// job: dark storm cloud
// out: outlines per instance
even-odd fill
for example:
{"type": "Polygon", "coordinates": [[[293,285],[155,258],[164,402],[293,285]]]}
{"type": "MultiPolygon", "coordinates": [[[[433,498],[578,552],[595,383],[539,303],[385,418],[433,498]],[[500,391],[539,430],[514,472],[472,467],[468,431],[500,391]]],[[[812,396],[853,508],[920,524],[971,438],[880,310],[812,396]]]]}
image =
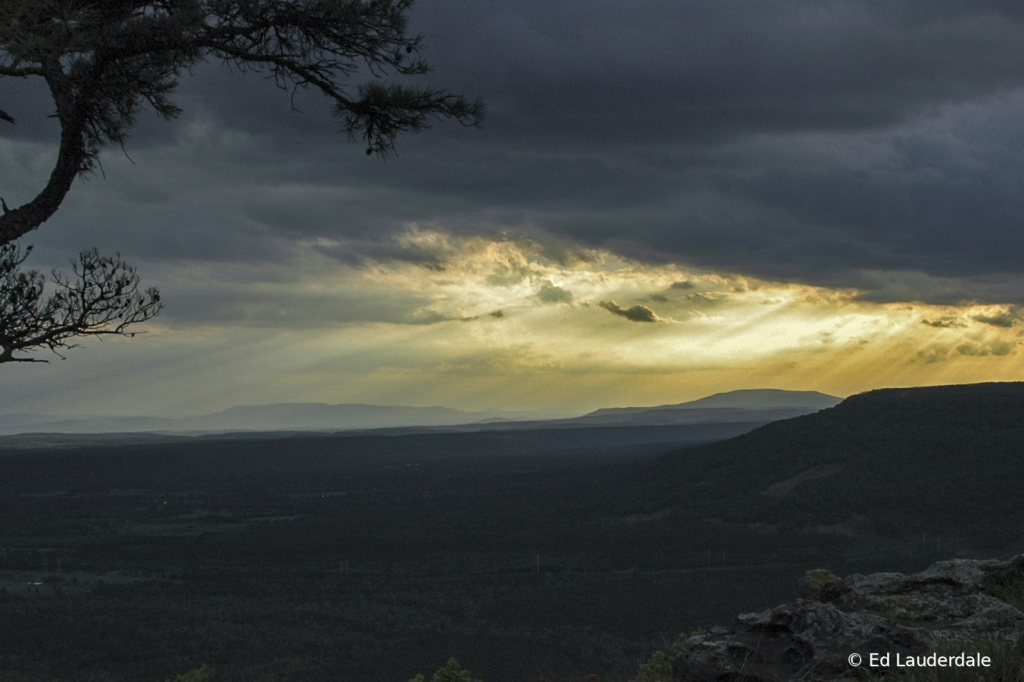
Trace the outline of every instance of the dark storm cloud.
{"type": "Polygon", "coordinates": [[[440,72],[465,74],[460,80],[496,102],[495,120],[516,135],[537,135],[556,145],[693,140],[751,131],[855,128],[894,122],[935,104],[966,99],[1021,83],[1024,44],[1017,18],[1006,8],[982,3],[921,9],[911,2],[888,3],[733,0],[712,3],[634,2],[579,0],[558,3],[508,0],[482,4],[421,3],[415,20],[427,35],[440,72]]]}
{"type": "MultiPolygon", "coordinates": [[[[423,55],[436,71],[414,82],[485,98],[489,114],[481,130],[465,130],[449,121],[398,141],[399,157],[382,162],[347,144],[325,102],[312,91],[294,98],[257,73],[241,75],[212,62],[184,75],[176,99],[186,113],[173,125],[143,113],[126,147],[139,166],[112,163],[110,205],[133,217],[131,229],[104,225],[95,213],[70,219],[58,240],[90,239],[150,258],[285,260],[289,241],[328,238],[322,252],[349,263],[392,258],[444,265],[432,255],[394,246],[390,239],[408,221],[430,221],[457,233],[529,230],[654,261],[674,261],[788,281],[862,287],[868,300],[1024,300],[1024,98],[1011,94],[1024,87],[1024,6],[1010,2],[745,0],[702,2],[575,0],[555,3],[538,0],[420,0],[412,9],[413,29],[425,35],[423,55]],[[876,275],[902,272],[900,282],[876,275]]],[[[0,123],[0,135],[20,141],[57,140],[47,95],[25,83],[1,79],[0,104],[19,124],[0,123]]],[[[95,192],[98,182],[72,192],[95,192]]]]}
{"type": "MultiPolygon", "coordinates": [[[[1024,12],[1012,3],[730,2],[715,3],[507,2],[457,6],[463,21],[443,26],[435,12],[447,3],[422,4],[418,19],[440,53],[438,67],[490,101],[492,112],[477,150],[480,171],[469,184],[453,181],[457,172],[443,175],[450,185],[493,201],[548,210],[543,226],[587,243],[610,246],[645,259],[679,260],[775,278],[847,286],[867,283],[858,273],[863,270],[896,270],[949,278],[1021,273],[1024,262],[1024,180],[1022,100],[999,97],[1024,85],[1024,12]],[[795,140],[806,146],[802,151],[786,150],[795,140]],[[558,212],[558,198],[573,208],[558,212]],[[445,38],[461,49],[443,49],[445,38]]],[[[942,292],[922,291],[911,298],[941,300],[942,292]]]]}

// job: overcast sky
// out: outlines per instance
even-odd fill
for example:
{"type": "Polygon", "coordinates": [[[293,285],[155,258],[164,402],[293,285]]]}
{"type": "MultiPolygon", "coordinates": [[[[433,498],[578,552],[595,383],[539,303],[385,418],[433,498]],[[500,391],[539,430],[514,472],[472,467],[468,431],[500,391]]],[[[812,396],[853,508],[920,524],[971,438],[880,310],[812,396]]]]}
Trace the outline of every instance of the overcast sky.
{"type": "MultiPolygon", "coordinates": [[[[166,310],[136,339],[90,340],[47,365],[4,365],[0,371],[0,412],[186,415],[246,404],[303,401],[582,411],[611,406],[666,404],[738,388],[814,389],[842,396],[876,387],[1024,379],[1024,3],[1003,1],[635,0],[419,0],[410,15],[434,71],[421,82],[485,100],[488,116],[479,130],[447,122],[397,141],[398,156],[383,162],[347,142],[324,102],[310,91],[294,101],[264,78],[208,63],[183,77],[174,99],[185,112],[170,124],[146,112],[125,147],[102,155],[103,174],[76,183],[57,215],[21,242],[36,245],[32,263],[45,270],[90,246],[121,255],[162,292],[166,310]]],[[[30,199],[50,174],[59,132],[41,84],[2,79],[0,101],[17,125],[0,122],[0,193],[10,206],[30,199]]]]}

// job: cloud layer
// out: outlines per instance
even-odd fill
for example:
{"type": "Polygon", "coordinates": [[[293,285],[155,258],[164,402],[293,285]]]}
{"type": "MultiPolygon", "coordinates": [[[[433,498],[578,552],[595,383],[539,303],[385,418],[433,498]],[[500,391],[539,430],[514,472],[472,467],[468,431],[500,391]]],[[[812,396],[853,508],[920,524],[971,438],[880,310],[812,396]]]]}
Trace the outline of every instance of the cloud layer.
{"type": "MultiPolygon", "coordinates": [[[[435,71],[422,82],[486,99],[489,116],[479,131],[444,122],[398,142],[399,157],[380,162],[347,145],[324,102],[307,92],[294,99],[257,74],[240,75],[210,62],[183,76],[176,98],[186,113],[170,124],[143,114],[126,147],[102,155],[104,174],[76,184],[57,216],[31,237],[37,267],[59,266],[75,251],[92,246],[122,255],[163,291],[168,308],[145,348],[185,348],[187,338],[216,356],[255,328],[274,341],[252,353],[287,354],[286,335],[299,335],[307,363],[281,360],[293,372],[273,376],[324,396],[342,395],[312,376],[390,371],[382,385],[429,385],[431,376],[472,376],[452,399],[463,400],[502,373],[533,377],[511,402],[542,394],[542,372],[566,372],[600,384],[634,401],[640,384],[624,377],[674,376],[688,389],[826,375],[821,384],[786,384],[843,392],[903,378],[917,382],[1015,376],[1024,282],[1024,12],[1012,2],[737,0],[710,3],[505,0],[484,3],[420,0],[410,15],[435,71]]],[[[0,78],[0,106],[19,122],[0,122],[0,193],[11,206],[31,198],[49,175],[58,135],[47,94],[39,83],[0,78]]],[[[21,378],[3,392],[27,390],[21,378]]]]}

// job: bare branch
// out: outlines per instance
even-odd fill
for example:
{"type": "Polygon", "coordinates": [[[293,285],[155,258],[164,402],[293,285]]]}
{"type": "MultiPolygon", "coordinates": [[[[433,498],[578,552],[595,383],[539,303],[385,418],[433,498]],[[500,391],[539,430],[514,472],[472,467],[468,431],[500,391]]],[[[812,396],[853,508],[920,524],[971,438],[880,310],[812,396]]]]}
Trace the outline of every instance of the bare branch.
{"type": "Polygon", "coordinates": [[[21,272],[19,268],[31,250],[31,246],[23,252],[14,244],[0,245],[0,362],[46,362],[23,354],[46,348],[63,358],[60,351],[78,346],[70,340],[88,336],[123,335],[131,336],[138,332],[127,332],[127,328],[155,317],[162,308],[158,292],[154,287],[139,293],[139,278],[134,268],[123,263],[118,257],[101,257],[95,249],[83,251],[76,260],[71,261],[73,276],[67,277],[56,271],[52,273],[56,292],[47,298],[43,298],[45,278],[37,271],[21,272]]]}

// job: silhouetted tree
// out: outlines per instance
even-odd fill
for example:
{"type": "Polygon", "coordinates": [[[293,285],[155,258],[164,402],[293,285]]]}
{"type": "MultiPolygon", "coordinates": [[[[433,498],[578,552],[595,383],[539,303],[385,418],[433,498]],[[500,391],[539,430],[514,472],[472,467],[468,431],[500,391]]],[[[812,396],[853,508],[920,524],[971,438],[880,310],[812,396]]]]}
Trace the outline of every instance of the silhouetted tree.
{"type": "Polygon", "coordinates": [[[11,243],[0,247],[0,363],[15,362],[47,362],[24,354],[33,350],[48,349],[60,356],[60,350],[76,347],[72,339],[88,336],[131,334],[125,331],[128,326],[153,318],[162,307],[157,290],[152,288],[143,293],[139,292],[139,278],[134,269],[115,258],[99,256],[95,249],[82,252],[72,264],[73,276],[67,277],[56,271],[52,273],[55,292],[44,299],[44,277],[36,271],[20,272],[19,267],[27,255],[11,243]]]}
{"type": "MultiPolygon", "coordinates": [[[[387,77],[425,74],[430,67],[417,55],[422,37],[406,35],[410,0],[4,0],[0,4],[0,77],[42,78],[50,91],[61,130],[57,160],[46,184],[33,200],[11,209],[0,196],[0,245],[8,244],[44,223],[58,209],[76,177],[95,168],[100,151],[109,144],[123,145],[141,107],[146,104],[164,118],[171,119],[182,111],[169,100],[181,71],[210,58],[240,69],[269,73],[281,87],[292,90],[314,88],[330,99],[351,140],[361,136],[369,154],[389,155],[398,133],[426,128],[434,118],[454,118],[465,125],[475,125],[482,119],[483,103],[429,88],[416,88],[382,81],[387,77]],[[346,82],[360,70],[371,75],[370,80],[354,87],[346,82]]],[[[130,271],[117,259],[118,267],[101,272],[125,274],[130,271]]],[[[135,309],[130,307],[114,320],[130,320],[135,309]]],[[[15,118],[0,108],[0,119],[14,124],[15,118]]],[[[23,294],[13,291],[3,295],[16,298],[23,294]]],[[[123,331],[123,323],[109,328],[123,331]]]]}

